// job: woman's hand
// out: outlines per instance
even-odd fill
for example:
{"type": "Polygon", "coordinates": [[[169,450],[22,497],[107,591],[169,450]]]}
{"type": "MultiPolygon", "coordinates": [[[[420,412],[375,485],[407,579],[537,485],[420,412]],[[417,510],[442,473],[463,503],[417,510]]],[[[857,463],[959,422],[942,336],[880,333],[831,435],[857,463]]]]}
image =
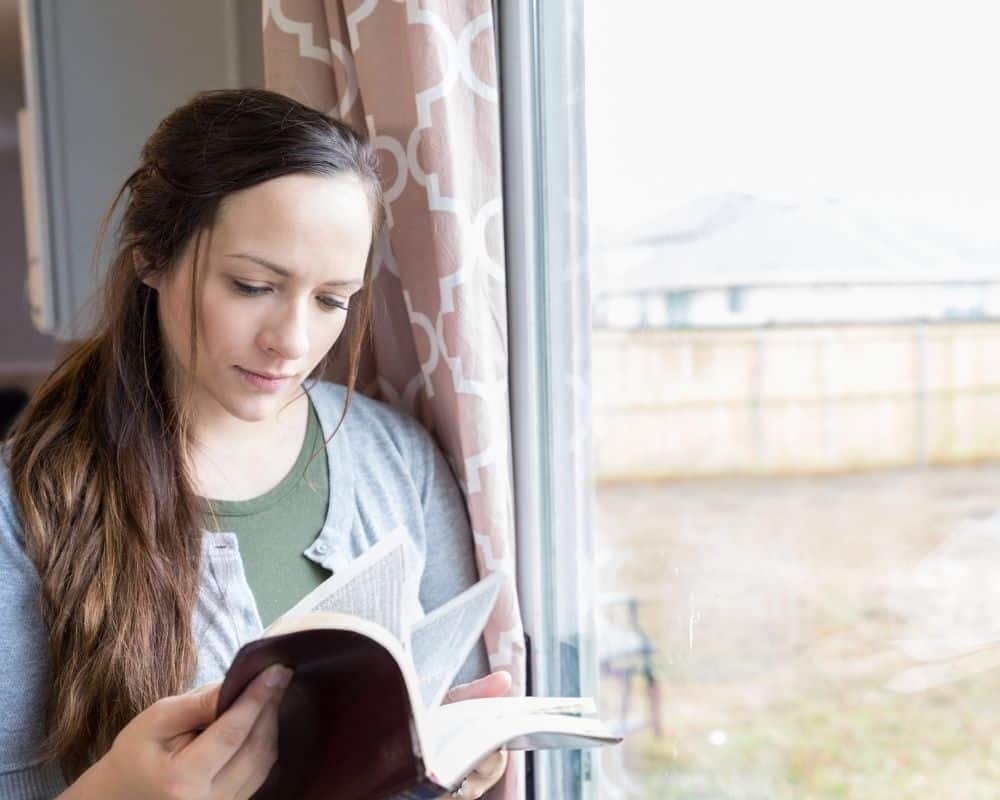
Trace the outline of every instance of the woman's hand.
{"type": "MultiPolygon", "coordinates": [[[[459,789],[451,796],[462,798],[480,798],[503,776],[507,763],[507,750],[500,750],[483,759],[466,778],[459,789]]],[[[503,669],[470,683],[458,685],[451,689],[444,700],[444,704],[479,698],[498,697],[506,695],[512,684],[511,674],[503,669]]]]}
{"type": "Polygon", "coordinates": [[[277,757],[277,708],[292,671],[275,664],[257,676],[228,710],[216,719],[219,683],[181,695],[164,698],[139,714],[120,732],[111,749],[62,795],[61,799],[100,797],[109,800],[140,798],[147,800],[240,800],[250,797],[265,780],[277,757]]]}

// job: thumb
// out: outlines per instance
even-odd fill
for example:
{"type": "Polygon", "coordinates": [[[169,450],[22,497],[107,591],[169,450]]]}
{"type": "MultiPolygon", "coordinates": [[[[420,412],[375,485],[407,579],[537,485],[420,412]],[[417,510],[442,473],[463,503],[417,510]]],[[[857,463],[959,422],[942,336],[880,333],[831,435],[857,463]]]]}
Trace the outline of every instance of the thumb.
{"type": "Polygon", "coordinates": [[[512,684],[512,676],[507,670],[498,670],[480,679],[453,687],[447,694],[444,702],[448,703],[479,698],[500,697],[506,695],[512,684]]]}
{"type": "Polygon", "coordinates": [[[207,727],[215,720],[220,683],[213,683],[198,688],[184,694],[163,698],[148,709],[140,716],[149,718],[143,720],[151,736],[161,741],[165,741],[184,733],[198,731],[207,727]]]}

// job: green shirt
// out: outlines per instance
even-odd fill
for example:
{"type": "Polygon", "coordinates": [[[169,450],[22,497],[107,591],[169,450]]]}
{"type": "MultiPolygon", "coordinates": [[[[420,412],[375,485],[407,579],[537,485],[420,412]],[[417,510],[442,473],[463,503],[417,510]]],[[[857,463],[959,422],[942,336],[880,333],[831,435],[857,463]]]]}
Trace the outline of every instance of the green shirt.
{"type": "Polygon", "coordinates": [[[304,552],[313,542],[323,526],[329,498],[329,471],[319,420],[311,401],[307,427],[302,447],[295,464],[278,485],[263,495],[244,501],[206,500],[205,528],[210,531],[228,531],[236,534],[247,581],[257,603],[262,625],[266,626],[329,576],[329,572],[305,556],[304,552]]]}

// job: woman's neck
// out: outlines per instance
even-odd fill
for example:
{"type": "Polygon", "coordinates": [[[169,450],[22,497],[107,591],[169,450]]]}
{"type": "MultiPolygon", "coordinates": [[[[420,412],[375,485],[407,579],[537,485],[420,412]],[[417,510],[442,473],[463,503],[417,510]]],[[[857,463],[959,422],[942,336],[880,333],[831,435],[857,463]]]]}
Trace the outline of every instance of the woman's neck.
{"type": "Polygon", "coordinates": [[[196,492],[203,497],[220,500],[239,501],[258,497],[278,485],[295,463],[302,447],[308,423],[309,403],[308,396],[304,392],[280,411],[273,419],[249,422],[237,418],[225,412],[208,417],[204,415],[195,423],[189,459],[196,492]]]}

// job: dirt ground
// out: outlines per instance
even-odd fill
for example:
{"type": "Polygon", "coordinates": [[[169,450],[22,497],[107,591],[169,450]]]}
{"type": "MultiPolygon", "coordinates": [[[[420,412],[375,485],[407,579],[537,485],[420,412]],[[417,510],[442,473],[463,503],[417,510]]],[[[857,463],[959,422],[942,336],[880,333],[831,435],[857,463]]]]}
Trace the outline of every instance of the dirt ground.
{"type": "MultiPolygon", "coordinates": [[[[638,599],[640,624],[655,644],[664,734],[655,738],[647,727],[629,736],[624,749],[608,767],[603,798],[632,797],[696,800],[843,798],[862,800],[969,800],[1000,797],[1000,702],[1000,572],[1000,464],[887,471],[843,476],[735,479],[600,486],[595,503],[602,589],[629,593],[638,599]]],[[[608,679],[602,688],[603,714],[615,717],[619,685],[608,679]]],[[[646,694],[634,686],[631,709],[649,715],[646,694]]]]}

